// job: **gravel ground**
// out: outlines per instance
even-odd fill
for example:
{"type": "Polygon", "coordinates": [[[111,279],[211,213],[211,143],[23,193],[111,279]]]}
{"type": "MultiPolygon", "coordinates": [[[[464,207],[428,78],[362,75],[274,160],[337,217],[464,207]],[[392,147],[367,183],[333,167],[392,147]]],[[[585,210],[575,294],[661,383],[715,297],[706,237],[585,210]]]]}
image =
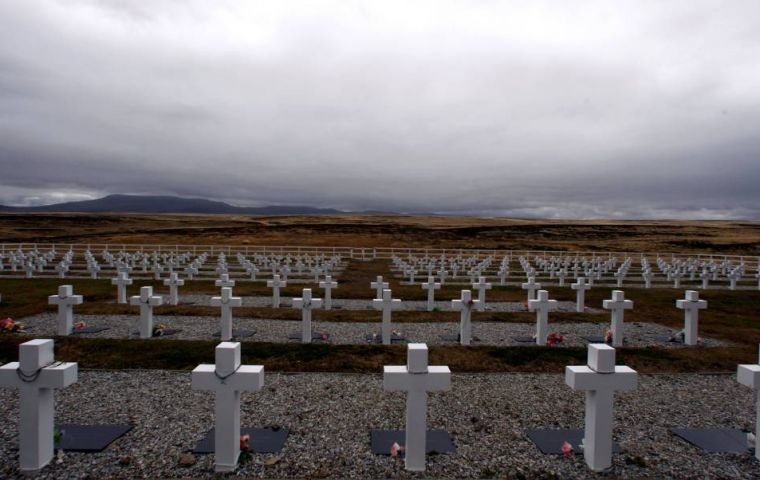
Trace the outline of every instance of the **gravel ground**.
{"type": "MultiPolygon", "coordinates": [[[[374,322],[334,322],[312,321],[312,331],[330,334],[329,342],[335,344],[358,344],[367,343],[365,336],[374,332],[379,334],[381,329],[380,312],[376,313],[378,320],[374,322]]],[[[167,340],[212,339],[212,335],[219,332],[219,317],[154,316],[154,324],[163,323],[170,329],[180,329],[178,333],[162,338],[167,340]]],[[[286,338],[289,333],[300,332],[301,321],[234,318],[233,325],[235,329],[256,331],[254,336],[239,339],[242,341],[297,342],[286,338]]],[[[523,323],[473,322],[473,335],[480,340],[472,345],[531,345],[514,341],[513,336],[531,336],[535,331],[535,325],[523,323]]],[[[398,323],[393,325],[393,329],[409,340],[415,342],[424,342],[430,345],[453,344],[442,340],[439,335],[457,335],[459,322],[428,322],[424,323],[398,323]]],[[[75,315],[75,321],[84,321],[87,326],[109,327],[109,329],[95,334],[80,334],[84,337],[111,338],[126,338],[137,329],[138,315],[75,315]]],[[[634,347],[661,346],[668,348],[685,348],[680,344],[663,342],[658,337],[673,335],[675,331],[667,327],[650,323],[631,322],[626,324],[626,346],[634,347]]],[[[585,346],[587,342],[581,337],[589,335],[603,335],[608,323],[552,323],[550,316],[549,331],[566,335],[566,340],[559,345],[570,347],[585,346]]],[[[30,329],[28,333],[38,338],[55,335],[57,320],[56,315],[47,313],[21,319],[23,323],[30,329]]],[[[711,347],[732,345],[727,342],[711,339],[704,339],[704,346],[711,347]]]]}
{"type": "MultiPolygon", "coordinates": [[[[374,310],[372,299],[332,299],[332,308],[348,310],[374,310]]],[[[529,311],[523,302],[486,302],[486,310],[490,312],[524,312],[529,311]]],[[[268,308],[272,306],[272,297],[242,297],[242,302],[244,306],[268,308]]],[[[210,305],[211,295],[178,295],[179,303],[186,303],[202,305],[210,305]]],[[[427,311],[427,301],[414,301],[404,300],[398,310],[413,311],[427,311]]],[[[557,311],[564,312],[575,312],[576,302],[559,301],[557,305],[557,311]]],[[[441,311],[451,311],[451,301],[435,301],[435,308],[441,311]]],[[[292,297],[281,297],[281,307],[291,308],[292,303],[292,297]]],[[[587,307],[585,313],[604,314],[605,310],[587,307]]],[[[168,296],[164,296],[164,302],[168,301],[168,296]]]]}
{"type": "MultiPolygon", "coordinates": [[[[428,428],[448,430],[459,450],[451,455],[428,456],[426,475],[406,472],[400,459],[370,454],[369,431],[374,428],[389,429],[404,428],[405,394],[383,392],[381,375],[321,374],[268,374],[262,392],[242,394],[241,424],[253,427],[277,425],[291,429],[284,449],[276,455],[258,454],[238,469],[239,476],[275,478],[399,478],[480,478],[487,477],[595,478],[600,477],[587,469],[580,454],[568,459],[561,456],[542,455],[523,433],[530,428],[582,428],[584,393],[570,391],[560,374],[454,374],[451,391],[429,395],[428,428]]],[[[102,478],[213,477],[213,455],[197,455],[193,466],[180,467],[178,461],[213,425],[213,393],[190,390],[190,373],[159,371],[82,371],[78,383],[57,393],[56,421],[60,423],[100,424],[131,423],[136,427],[104,451],[96,454],[66,453],[62,463],[47,466],[37,478],[102,478]]],[[[753,428],[755,394],[737,383],[734,375],[643,375],[637,390],[616,395],[614,436],[625,452],[613,457],[613,468],[605,476],[617,478],[760,478],[760,463],[749,454],[706,454],[668,432],[669,427],[725,427],[749,430],[753,428]]],[[[15,390],[0,389],[0,415],[9,421],[0,422],[0,477],[17,478],[17,438],[18,398],[15,390]]]]}

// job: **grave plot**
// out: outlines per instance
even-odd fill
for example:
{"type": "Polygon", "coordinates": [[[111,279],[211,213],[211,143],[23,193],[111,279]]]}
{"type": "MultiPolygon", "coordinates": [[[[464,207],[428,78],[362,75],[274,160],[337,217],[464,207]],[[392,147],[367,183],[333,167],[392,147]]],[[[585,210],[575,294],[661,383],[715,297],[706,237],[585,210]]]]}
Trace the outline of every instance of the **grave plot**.
{"type": "MultiPolygon", "coordinates": [[[[364,375],[268,373],[262,391],[241,394],[241,427],[268,427],[289,432],[280,452],[255,454],[239,464],[238,475],[265,477],[356,476],[367,477],[406,476],[403,456],[378,455],[371,453],[371,430],[399,430],[405,426],[406,392],[385,392],[381,373],[364,375]]],[[[214,455],[190,453],[214,424],[214,393],[190,389],[190,373],[156,371],[80,371],[78,382],[57,393],[55,421],[60,424],[101,425],[132,425],[132,429],[98,453],[65,452],[62,463],[46,466],[45,475],[56,478],[68,478],[86,471],[94,477],[204,477],[214,473],[214,455]]],[[[591,476],[582,454],[543,454],[527,435],[529,430],[542,428],[569,429],[583,428],[585,396],[567,386],[562,374],[487,374],[466,375],[452,374],[450,391],[428,394],[427,428],[450,433],[455,452],[426,456],[426,475],[439,478],[479,478],[493,476],[531,476],[552,474],[566,479],[591,476]]],[[[616,478],[695,478],[728,476],[750,478],[760,476],[760,466],[749,449],[736,454],[706,453],[669,431],[675,427],[753,429],[755,418],[755,392],[737,383],[734,375],[681,375],[641,375],[636,390],[615,394],[613,438],[623,451],[612,455],[612,468],[607,475],[616,478]]],[[[0,467],[5,475],[15,475],[17,462],[17,423],[0,422],[0,467]]],[[[18,397],[15,390],[0,389],[4,418],[18,418],[18,397]]]]}

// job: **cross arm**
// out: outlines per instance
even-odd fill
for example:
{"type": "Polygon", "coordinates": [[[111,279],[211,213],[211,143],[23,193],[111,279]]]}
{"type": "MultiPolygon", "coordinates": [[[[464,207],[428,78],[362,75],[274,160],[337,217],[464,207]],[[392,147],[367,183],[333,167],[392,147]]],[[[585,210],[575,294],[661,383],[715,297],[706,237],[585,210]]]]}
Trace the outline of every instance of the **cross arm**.
{"type": "MultiPolygon", "coordinates": [[[[78,375],[78,363],[66,362],[58,365],[44,368],[34,382],[38,384],[42,388],[64,388],[76,382],[78,375]]],[[[25,383],[19,378],[17,370],[19,366],[19,362],[12,362],[0,367],[0,386],[19,387],[25,383]]],[[[29,374],[34,372],[25,372],[29,374]]]]}
{"type": "Polygon", "coordinates": [[[216,366],[212,364],[199,364],[192,372],[192,389],[197,390],[217,390],[223,385],[227,388],[238,391],[257,391],[264,387],[264,367],[259,365],[241,365],[236,372],[225,379],[223,384],[221,379],[215,374],[216,366]]]}
{"type": "Polygon", "coordinates": [[[737,381],[741,384],[747,386],[756,390],[760,390],[760,365],[752,364],[747,365],[738,365],[737,372],[737,381]]]}
{"type": "Polygon", "coordinates": [[[587,366],[567,366],[565,373],[565,380],[568,385],[575,390],[600,390],[604,389],[624,391],[636,389],[638,378],[637,372],[626,366],[615,366],[615,373],[609,373],[605,374],[596,372],[587,366]]]}

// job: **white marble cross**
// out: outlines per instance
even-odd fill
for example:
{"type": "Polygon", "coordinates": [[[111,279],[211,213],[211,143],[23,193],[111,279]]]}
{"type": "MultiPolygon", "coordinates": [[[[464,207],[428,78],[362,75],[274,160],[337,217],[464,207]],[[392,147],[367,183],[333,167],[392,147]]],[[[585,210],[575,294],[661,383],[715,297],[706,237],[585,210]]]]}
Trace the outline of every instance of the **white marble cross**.
{"type": "Polygon", "coordinates": [[[410,343],[408,347],[407,366],[384,366],[383,387],[385,391],[407,391],[407,401],[405,441],[405,468],[410,471],[424,471],[426,466],[427,410],[427,393],[433,391],[448,391],[451,387],[451,372],[447,366],[428,366],[428,349],[426,344],[410,343]]]}
{"type": "Polygon", "coordinates": [[[383,281],[383,276],[377,276],[376,282],[371,282],[370,287],[371,288],[376,290],[376,299],[382,299],[383,295],[383,290],[389,288],[389,283],[383,281]]]}
{"type": "Polygon", "coordinates": [[[58,317],[57,334],[62,336],[71,335],[73,327],[73,306],[78,305],[83,303],[83,296],[79,295],[73,295],[73,287],[70,285],[61,285],[58,289],[58,295],[49,295],[48,303],[52,305],[58,305],[58,317]]]}
{"type": "Polygon", "coordinates": [[[555,300],[550,300],[548,297],[548,291],[544,290],[539,290],[535,299],[529,300],[528,305],[529,311],[536,312],[537,316],[536,325],[536,344],[540,346],[546,346],[548,335],[548,313],[557,309],[559,303],[555,300]]]}
{"type": "Polygon", "coordinates": [[[154,263],[151,270],[154,274],[154,280],[160,280],[161,278],[161,273],[163,272],[164,268],[158,263],[154,263]]]}
{"type": "Polygon", "coordinates": [[[435,282],[434,278],[431,274],[426,282],[421,283],[421,287],[423,290],[427,290],[427,311],[433,311],[435,307],[434,298],[434,291],[441,288],[441,283],[435,282]]]}
{"type": "Polygon", "coordinates": [[[241,344],[237,342],[222,342],[215,349],[215,365],[205,364],[198,365],[192,372],[192,390],[213,390],[215,394],[215,428],[214,432],[215,454],[215,471],[220,472],[230,472],[236,469],[240,452],[240,391],[260,391],[264,385],[264,366],[241,365],[241,344]]]}
{"type": "Polygon", "coordinates": [[[456,299],[452,300],[451,305],[452,309],[456,311],[460,311],[460,345],[470,345],[472,336],[471,314],[472,308],[478,304],[480,300],[472,300],[471,291],[469,290],[462,290],[460,294],[460,299],[456,299]]]}
{"type": "Polygon", "coordinates": [[[242,306],[242,297],[233,297],[231,287],[223,287],[221,290],[221,296],[211,298],[211,306],[221,307],[221,341],[228,341],[232,339],[232,308],[242,306]]]}
{"type": "Polygon", "coordinates": [[[140,290],[140,295],[130,297],[130,304],[135,306],[140,305],[139,338],[151,338],[153,335],[153,307],[162,305],[163,301],[162,296],[153,296],[153,288],[150,286],[143,286],[140,290]]]}
{"type": "Polygon", "coordinates": [[[128,285],[132,285],[133,282],[132,279],[128,278],[126,272],[119,272],[116,278],[111,279],[111,285],[117,285],[117,303],[122,304],[127,304],[126,287],[128,285]]]}
{"type": "Polygon", "coordinates": [[[625,299],[625,295],[623,291],[619,290],[612,290],[612,298],[603,300],[603,308],[606,310],[611,310],[611,327],[613,343],[613,347],[623,347],[624,331],[624,310],[629,309],[633,309],[633,301],[625,299]]]}
{"type": "MultiPolygon", "coordinates": [[[[54,362],[54,341],[49,339],[35,339],[19,345],[19,362],[12,362],[0,367],[0,387],[19,389],[19,454],[21,471],[31,473],[39,471],[54,458],[54,422],[55,410],[54,389],[65,388],[77,381],[78,367],[77,363],[66,363],[54,362]]],[[[10,421],[7,417],[4,421],[10,421]]]]}
{"type": "Polygon", "coordinates": [[[699,310],[707,308],[707,301],[699,299],[699,291],[687,290],[685,293],[685,299],[677,299],[676,304],[677,308],[684,310],[684,319],[685,323],[684,332],[684,345],[697,345],[698,341],[698,318],[699,310]]]}
{"type": "Polygon", "coordinates": [[[741,279],[741,274],[738,270],[734,270],[728,274],[727,277],[728,278],[730,282],[729,286],[729,290],[735,290],[737,285],[737,281],[741,279]]]}
{"type": "Polygon", "coordinates": [[[711,277],[711,273],[706,269],[704,269],[700,275],[700,277],[702,281],[702,289],[708,289],[709,285],[709,281],[711,277]]]}
{"type": "Polygon", "coordinates": [[[577,291],[576,306],[576,313],[583,313],[585,310],[585,291],[591,289],[591,285],[585,283],[584,277],[578,277],[576,283],[571,284],[571,288],[577,291]]]}
{"type": "MultiPolygon", "coordinates": [[[[756,427],[755,434],[756,436],[760,434],[760,364],[744,364],[737,367],[737,381],[741,384],[753,389],[757,392],[756,409],[756,420],[755,418],[756,427]]],[[[755,448],[755,457],[760,460],[760,448],[755,448]]]]}
{"type": "Polygon", "coordinates": [[[233,280],[230,280],[229,275],[230,274],[225,273],[221,274],[219,279],[215,281],[215,286],[224,288],[226,287],[230,288],[234,287],[237,283],[233,280]]]}
{"type": "Polygon", "coordinates": [[[486,290],[490,290],[492,288],[492,284],[487,282],[486,277],[480,276],[477,282],[472,283],[472,288],[478,291],[478,302],[476,305],[476,309],[479,311],[485,311],[486,304],[485,293],[486,295],[486,290]]]}
{"type": "Polygon", "coordinates": [[[279,274],[274,274],[272,280],[267,281],[267,287],[272,288],[273,290],[273,308],[280,308],[280,287],[287,287],[287,282],[281,280],[279,274]]]}
{"type": "Polygon", "coordinates": [[[169,304],[171,305],[178,305],[178,287],[184,285],[184,280],[180,279],[176,272],[171,272],[168,279],[164,279],[163,284],[170,287],[169,304]]]}
{"type": "Polygon", "coordinates": [[[302,310],[302,343],[311,343],[312,339],[312,328],[311,315],[312,309],[320,309],[322,302],[322,300],[318,298],[312,298],[312,290],[308,288],[304,288],[302,292],[302,298],[293,298],[292,307],[293,308],[302,310]]]}
{"type": "Polygon", "coordinates": [[[390,345],[392,340],[391,317],[391,311],[399,309],[401,306],[401,299],[392,299],[392,291],[389,289],[384,289],[382,293],[382,298],[378,299],[373,299],[372,305],[375,310],[382,310],[382,342],[386,345],[390,345]]]}
{"type": "Polygon", "coordinates": [[[88,265],[87,269],[90,274],[92,279],[97,279],[98,277],[98,273],[101,269],[99,265],[95,263],[91,263],[93,264],[88,265]]]}
{"type": "Polygon", "coordinates": [[[653,276],[652,272],[651,271],[647,269],[642,274],[642,276],[645,282],[645,288],[647,289],[651,288],[651,284],[653,276]]]}
{"type": "Polygon", "coordinates": [[[319,281],[319,287],[324,289],[324,302],[323,302],[325,310],[331,310],[332,301],[331,294],[332,289],[338,287],[338,283],[332,280],[331,275],[326,275],[324,281],[319,281]]]}
{"type": "Polygon", "coordinates": [[[535,278],[531,275],[528,279],[528,282],[522,284],[522,289],[528,291],[528,301],[535,299],[535,292],[541,288],[541,284],[535,282],[535,278]]]}
{"type": "Polygon", "coordinates": [[[589,468],[595,471],[603,471],[612,465],[612,437],[614,392],[619,391],[627,391],[637,388],[637,372],[626,366],[615,366],[615,349],[605,344],[589,344],[588,349],[588,357],[587,366],[566,366],[565,382],[574,390],[586,391],[585,423],[583,444],[584,448],[584,457],[589,468]]]}

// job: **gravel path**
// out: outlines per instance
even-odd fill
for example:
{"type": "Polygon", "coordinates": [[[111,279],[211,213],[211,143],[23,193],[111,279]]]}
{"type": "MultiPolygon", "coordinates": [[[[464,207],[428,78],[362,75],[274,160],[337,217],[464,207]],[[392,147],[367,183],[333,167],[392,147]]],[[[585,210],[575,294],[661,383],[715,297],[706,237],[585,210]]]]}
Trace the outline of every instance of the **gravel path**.
{"type": "MultiPolygon", "coordinates": [[[[277,455],[254,454],[252,461],[240,466],[239,476],[287,478],[379,478],[384,477],[423,478],[405,471],[401,459],[372,455],[369,449],[369,431],[374,428],[403,428],[405,394],[383,392],[381,375],[321,374],[269,374],[262,392],[242,394],[241,425],[255,427],[277,425],[289,428],[291,432],[283,450],[277,455]]],[[[102,478],[213,477],[213,455],[196,455],[194,466],[180,467],[178,461],[213,425],[213,393],[190,390],[190,374],[164,371],[82,371],[78,383],[57,393],[56,421],[60,423],[132,423],[136,428],[98,454],[66,453],[62,464],[47,466],[37,478],[102,478]]],[[[459,450],[454,454],[428,457],[426,476],[444,478],[535,477],[548,478],[599,478],[587,469],[580,454],[570,458],[542,455],[523,433],[529,428],[582,428],[584,393],[570,391],[560,374],[454,374],[450,392],[429,395],[428,428],[448,430],[459,450]]],[[[755,394],[737,383],[734,375],[643,375],[636,391],[616,395],[615,437],[626,452],[614,456],[608,478],[760,478],[760,463],[749,454],[705,454],[668,432],[669,426],[726,427],[749,430],[753,428],[755,394]]],[[[9,419],[0,423],[0,478],[16,478],[18,398],[14,390],[0,389],[0,418],[9,419]]]]}
{"type": "MultiPolygon", "coordinates": [[[[374,310],[371,299],[332,299],[332,308],[348,310],[374,310]]],[[[486,310],[490,312],[527,312],[528,310],[524,303],[518,302],[486,302],[486,310]]],[[[242,297],[242,302],[244,306],[268,308],[272,306],[272,297],[242,297]]],[[[210,305],[212,295],[179,295],[179,303],[185,303],[203,305],[210,305]]],[[[414,301],[404,300],[398,310],[405,311],[427,311],[427,301],[414,301]]],[[[557,311],[564,312],[575,312],[576,303],[568,301],[558,301],[557,311]]],[[[435,301],[435,309],[442,311],[452,311],[450,299],[449,301],[435,301]]],[[[290,308],[292,304],[292,297],[281,297],[281,308],[290,308]]],[[[609,313],[601,309],[586,307],[585,313],[600,314],[609,313]]],[[[168,302],[168,296],[164,296],[164,300],[168,302]]]]}
{"type": "MultiPolygon", "coordinates": [[[[524,323],[473,322],[473,335],[480,340],[472,345],[498,345],[502,346],[531,345],[514,341],[513,336],[533,336],[536,325],[524,323]]],[[[212,335],[219,332],[219,317],[154,316],[154,324],[164,323],[169,329],[180,329],[179,333],[161,338],[166,340],[213,339],[212,335]]],[[[256,331],[255,336],[238,339],[242,341],[285,342],[298,342],[286,339],[288,334],[300,331],[301,321],[234,318],[233,325],[235,329],[256,331]]],[[[377,322],[334,322],[312,321],[312,331],[330,334],[329,342],[336,344],[358,344],[367,343],[365,336],[372,333],[380,333],[381,327],[379,311],[377,322]]],[[[459,322],[429,322],[425,323],[396,323],[392,328],[410,341],[427,343],[431,345],[454,344],[441,339],[440,335],[458,335],[459,322]]],[[[130,333],[137,330],[138,315],[75,315],[75,321],[84,321],[87,326],[109,327],[109,329],[95,334],[80,334],[84,337],[111,338],[128,338],[130,333]]],[[[626,346],[635,347],[658,346],[669,348],[686,348],[680,344],[663,342],[659,337],[672,335],[675,331],[667,327],[650,323],[631,322],[626,324],[626,346]]],[[[591,335],[603,335],[608,323],[552,323],[550,317],[549,330],[567,336],[561,346],[571,347],[584,346],[588,343],[581,337],[591,335]]],[[[55,335],[57,320],[56,314],[41,314],[20,320],[30,329],[28,333],[38,338],[55,335]]],[[[731,346],[728,342],[712,339],[703,339],[706,347],[731,346]]]]}

